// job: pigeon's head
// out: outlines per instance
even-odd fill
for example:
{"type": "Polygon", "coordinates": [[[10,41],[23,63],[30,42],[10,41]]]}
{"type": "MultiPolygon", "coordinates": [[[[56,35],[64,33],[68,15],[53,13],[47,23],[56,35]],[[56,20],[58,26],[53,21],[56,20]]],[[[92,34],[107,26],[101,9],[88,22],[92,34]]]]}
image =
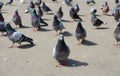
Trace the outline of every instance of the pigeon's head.
{"type": "Polygon", "coordinates": [[[94,14],[98,11],[97,10],[96,8],[91,8],[90,11],[91,14],[95,13],[94,14]]]}
{"type": "Polygon", "coordinates": [[[61,45],[66,45],[66,43],[65,43],[63,34],[60,34],[58,38],[58,43],[56,44],[61,45]]]}
{"type": "Polygon", "coordinates": [[[60,10],[62,10],[62,7],[60,5],[60,10]]]}
{"type": "Polygon", "coordinates": [[[5,25],[4,25],[7,31],[13,31],[15,30],[11,27],[10,23],[5,23],[5,25]]]}
{"type": "Polygon", "coordinates": [[[15,13],[18,14],[18,9],[17,10],[16,8],[15,13]]]}
{"type": "Polygon", "coordinates": [[[72,11],[75,12],[74,8],[71,8],[72,11]]]}
{"type": "Polygon", "coordinates": [[[108,4],[107,0],[106,2],[105,0],[105,6],[109,5],[108,4]]]}
{"type": "Polygon", "coordinates": [[[63,34],[60,34],[58,38],[58,40],[63,41],[64,39],[64,38],[63,34]]]}
{"type": "Polygon", "coordinates": [[[58,18],[56,14],[54,17],[54,20],[58,20],[58,18]]]}
{"type": "Polygon", "coordinates": [[[45,2],[43,2],[43,5],[45,5],[45,2]]]}
{"type": "Polygon", "coordinates": [[[38,6],[39,9],[42,9],[40,8],[42,7],[38,6]]]}

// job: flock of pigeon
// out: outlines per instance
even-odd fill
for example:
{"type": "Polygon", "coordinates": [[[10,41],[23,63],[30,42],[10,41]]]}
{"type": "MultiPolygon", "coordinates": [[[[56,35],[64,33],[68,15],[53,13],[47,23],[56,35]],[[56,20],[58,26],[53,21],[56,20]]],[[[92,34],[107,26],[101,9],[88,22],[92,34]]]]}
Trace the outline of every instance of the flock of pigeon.
{"type": "MultiPolygon", "coordinates": [[[[64,36],[62,30],[66,28],[63,25],[62,20],[64,13],[62,10],[62,7],[60,7],[54,16],[53,22],[52,25],[53,28],[56,32],[55,36],[59,36],[58,39],[58,41],[56,45],[53,50],[53,54],[54,58],[58,61],[58,63],[57,67],[60,67],[62,65],[67,65],[66,61],[70,53],[70,49],[69,48],[66,44],[64,40],[64,36]]],[[[41,29],[41,26],[48,26],[48,24],[42,18],[42,17],[44,14],[49,15],[49,12],[52,11],[46,4],[46,3],[41,0],[37,0],[35,3],[31,0],[27,9],[26,11],[25,9],[25,13],[30,13],[31,15],[31,24],[33,27],[33,31],[36,32],[41,29]],[[35,8],[35,7],[37,6],[38,7],[37,12],[35,8]]],[[[14,47],[14,43],[16,43],[20,44],[19,48],[20,47],[22,42],[27,42],[31,44],[31,45],[35,44],[33,43],[33,39],[28,37],[14,29],[15,28],[12,28],[10,23],[6,22],[4,22],[4,18],[1,11],[2,7],[4,4],[3,2],[0,2],[0,32],[2,32],[2,36],[5,31],[8,37],[10,41],[11,40],[13,44],[10,46],[9,47],[9,48],[13,48],[14,47]]],[[[70,12],[69,10],[69,14],[71,18],[74,21],[78,21],[78,23],[75,32],[75,36],[78,41],[78,43],[76,44],[80,45],[85,39],[87,35],[85,28],[82,27],[82,23],[81,22],[83,21],[78,14],[78,13],[80,10],[78,4],[74,5],[72,4],[73,0],[64,0],[65,4],[69,7],[71,7],[70,12]]],[[[114,32],[114,36],[117,42],[117,44],[115,44],[115,46],[120,47],[120,25],[119,21],[120,15],[120,7],[119,0],[115,0],[116,6],[113,11],[112,14],[112,15],[118,24],[114,32]]],[[[102,24],[108,24],[106,23],[105,23],[101,20],[99,18],[98,19],[96,14],[97,10],[96,8],[91,8],[90,12],[91,16],[91,21],[92,25],[96,27],[97,30],[102,24]]],[[[20,28],[24,27],[22,23],[21,17],[20,16],[18,12],[18,9],[16,9],[13,16],[13,22],[16,26],[16,28],[20,28]]],[[[105,1],[101,8],[102,11],[105,16],[109,11],[109,6],[107,1],[105,1]]],[[[96,4],[94,0],[87,0],[86,3],[86,4],[90,5],[91,4],[96,4]]],[[[11,5],[13,2],[13,0],[8,0],[8,1],[5,5],[11,5]]],[[[56,0],[51,0],[54,2],[59,2],[56,0]]],[[[24,2],[24,0],[20,0],[20,2],[24,2]]]]}

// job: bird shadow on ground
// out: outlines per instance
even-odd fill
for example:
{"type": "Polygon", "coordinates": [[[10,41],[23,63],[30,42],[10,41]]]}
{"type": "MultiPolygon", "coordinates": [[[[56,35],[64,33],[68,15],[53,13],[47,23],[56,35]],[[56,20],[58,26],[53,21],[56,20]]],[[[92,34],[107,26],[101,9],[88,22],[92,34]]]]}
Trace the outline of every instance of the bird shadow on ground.
{"type": "Polygon", "coordinates": [[[93,46],[97,45],[97,44],[91,41],[87,40],[83,40],[81,44],[88,46],[93,46]]]}
{"type": "Polygon", "coordinates": [[[33,28],[28,26],[27,26],[23,26],[18,28],[14,27],[14,29],[22,29],[33,28]]]}
{"type": "Polygon", "coordinates": [[[11,5],[6,5],[9,6],[18,6],[13,4],[11,5]]]}
{"type": "Polygon", "coordinates": [[[51,21],[53,19],[47,19],[43,18],[43,20],[47,21],[51,21]]]}
{"type": "Polygon", "coordinates": [[[64,36],[69,37],[73,35],[69,32],[67,31],[64,31],[63,34],[64,36]]]}
{"type": "Polygon", "coordinates": [[[108,27],[100,27],[95,29],[102,30],[111,29],[108,27]]]}
{"type": "Polygon", "coordinates": [[[2,11],[3,14],[4,12],[4,14],[9,12],[5,11],[2,11]]]}
{"type": "Polygon", "coordinates": [[[75,60],[71,59],[68,59],[67,62],[68,62],[68,66],[66,67],[75,67],[84,66],[88,66],[88,63],[75,60]]]}
{"type": "Polygon", "coordinates": [[[112,16],[112,14],[106,14],[106,16],[112,16]]]}
{"type": "Polygon", "coordinates": [[[17,47],[21,49],[26,49],[31,48],[35,46],[35,44],[23,44],[25,45],[21,45],[21,47],[17,47]]]}
{"type": "Polygon", "coordinates": [[[24,28],[33,28],[31,27],[22,25],[24,26],[20,27],[23,29],[24,28]]]}
{"type": "Polygon", "coordinates": [[[86,16],[84,15],[78,15],[82,17],[82,16],[86,16]]]}
{"type": "Polygon", "coordinates": [[[62,18],[62,22],[71,22],[71,21],[63,19],[62,18]]]}
{"type": "Polygon", "coordinates": [[[38,31],[44,32],[53,31],[51,29],[40,28],[38,31]]]}
{"type": "Polygon", "coordinates": [[[46,15],[54,15],[54,13],[49,13],[46,15]]]}
{"type": "Polygon", "coordinates": [[[101,17],[101,15],[97,14],[96,15],[97,17],[101,17]]]}

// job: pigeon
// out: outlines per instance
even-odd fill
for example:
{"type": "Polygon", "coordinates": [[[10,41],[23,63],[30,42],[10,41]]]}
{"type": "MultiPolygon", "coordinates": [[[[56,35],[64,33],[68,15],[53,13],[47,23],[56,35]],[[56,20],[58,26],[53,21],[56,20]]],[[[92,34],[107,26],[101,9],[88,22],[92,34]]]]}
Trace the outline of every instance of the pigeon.
{"type": "Polygon", "coordinates": [[[101,9],[104,15],[105,14],[109,12],[109,6],[107,1],[105,1],[101,8],[101,9]]]}
{"type": "Polygon", "coordinates": [[[18,24],[18,27],[22,28],[23,27],[21,18],[18,12],[18,9],[16,9],[13,16],[13,19],[12,19],[14,23],[16,26],[16,28],[18,24]]]}
{"type": "Polygon", "coordinates": [[[14,47],[14,43],[18,43],[20,46],[18,47],[21,47],[21,43],[23,42],[27,42],[31,44],[31,45],[35,44],[33,43],[33,39],[28,37],[21,33],[12,28],[10,24],[8,22],[7,24],[6,22],[5,27],[7,31],[7,35],[9,39],[10,40],[11,40],[13,44],[10,46],[9,47],[9,48],[13,48],[14,47]]]}
{"type": "Polygon", "coordinates": [[[2,34],[2,36],[5,31],[6,33],[5,22],[1,22],[0,20],[0,31],[2,34]]]}
{"type": "Polygon", "coordinates": [[[1,12],[0,13],[0,22],[4,22],[4,18],[1,12]]]}
{"type": "Polygon", "coordinates": [[[45,13],[48,14],[49,11],[53,11],[44,3],[46,2],[43,2],[42,8],[45,13]]]}
{"type": "Polygon", "coordinates": [[[4,5],[9,5],[7,4],[11,5],[13,2],[13,0],[8,0],[6,4],[4,5]]]}
{"type": "Polygon", "coordinates": [[[81,10],[80,9],[78,5],[77,3],[74,7],[75,12],[77,13],[81,10]]]}
{"type": "Polygon", "coordinates": [[[60,7],[57,12],[56,14],[60,21],[61,19],[62,21],[63,14],[62,7],[60,7]]]}
{"type": "Polygon", "coordinates": [[[62,65],[67,66],[67,60],[70,53],[70,49],[66,44],[64,40],[64,36],[62,34],[60,35],[59,36],[58,41],[56,45],[54,46],[53,51],[53,57],[57,60],[58,64],[55,66],[58,67],[60,68],[62,65]]]}
{"type": "Polygon", "coordinates": [[[43,12],[40,6],[38,6],[38,8],[37,13],[39,17],[42,17],[44,13],[43,12]]]}
{"type": "Polygon", "coordinates": [[[119,0],[115,0],[115,3],[118,4],[119,2],[119,0]]]}
{"type": "Polygon", "coordinates": [[[68,6],[72,7],[73,5],[72,4],[73,0],[65,0],[65,2],[67,5],[68,6]]]}
{"type": "Polygon", "coordinates": [[[40,29],[41,29],[40,22],[40,20],[37,14],[35,9],[31,8],[29,10],[31,13],[31,23],[34,28],[33,31],[35,32],[40,29]]]}
{"type": "Polygon", "coordinates": [[[36,6],[39,6],[42,2],[42,0],[37,0],[35,3],[36,6]]]}
{"type": "Polygon", "coordinates": [[[71,8],[69,12],[70,17],[75,21],[77,20],[75,19],[79,19],[81,21],[83,20],[78,16],[77,12],[75,12],[74,8],[71,8]]]}
{"type": "Polygon", "coordinates": [[[114,11],[113,15],[116,22],[118,22],[120,17],[120,12],[119,8],[115,8],[114,11]]]}
{"type": "Polygon", "coordinates": [[[83,40],[85,40],[85,39],[87,35],[86,36],[86,31],[83,27],[81,23],[81,21],[79,21],[76,28],[75,33],[75,37],[76,37],[78,41],[77,45],[80,45],[83,40]]]}
{"type": "Polygon", "coordinates": [[[62,22],[57,19],[59,18],[55,15],[54,17],[53,24],[52,23],[53,28],[56,32],[57,33],[53,36],[57,36],[62,33],[62,30],[66,28],[64,27],[62,22]],[[59,33],[57,32],[60,31],[59,33]]]}
{"type": "Polygon", "coordinates": [[[86,4],[87,3],[88,4],[92,4],[90,3],[96,4],[94,0],[87,0],[86,4]]]}
{"type": "Polygon", "coordinates": [[[0,2],[0,13],[1,11],[1,10],[4,4],[3,2],[0,2]]]}
{"type": "Polygon", "coordinates": [[[116,39],[117,43],[116,45],[115,43],[116,46],[120,48],[120,24],[119,22],[114,32],[114,38],[116,39]]]}
{"type": "Polygon", "coordinates": [[[95,13],[91,13],[91,22],[93,25],[94,26],[97,28],[101,26],[103,23],[104,25],[104,22],[98,18],[96,17],[95,13]]]}

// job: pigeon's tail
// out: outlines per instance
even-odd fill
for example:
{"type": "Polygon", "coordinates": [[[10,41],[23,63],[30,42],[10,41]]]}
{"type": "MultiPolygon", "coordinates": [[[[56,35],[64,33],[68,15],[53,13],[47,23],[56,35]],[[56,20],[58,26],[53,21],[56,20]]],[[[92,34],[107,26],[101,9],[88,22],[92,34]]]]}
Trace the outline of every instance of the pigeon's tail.
{"type": "Polygon", "coordinates": [[[82,21],[83,21],[82,18],[79,17],[79,20],[82,21]]]}
{"type": "Polygon", "coordinates": [[[28,43],[33,44],[32,40],[33,42],[33,39],[26,36],[25,35],[23,41],[30,42],[28,43]]]}

